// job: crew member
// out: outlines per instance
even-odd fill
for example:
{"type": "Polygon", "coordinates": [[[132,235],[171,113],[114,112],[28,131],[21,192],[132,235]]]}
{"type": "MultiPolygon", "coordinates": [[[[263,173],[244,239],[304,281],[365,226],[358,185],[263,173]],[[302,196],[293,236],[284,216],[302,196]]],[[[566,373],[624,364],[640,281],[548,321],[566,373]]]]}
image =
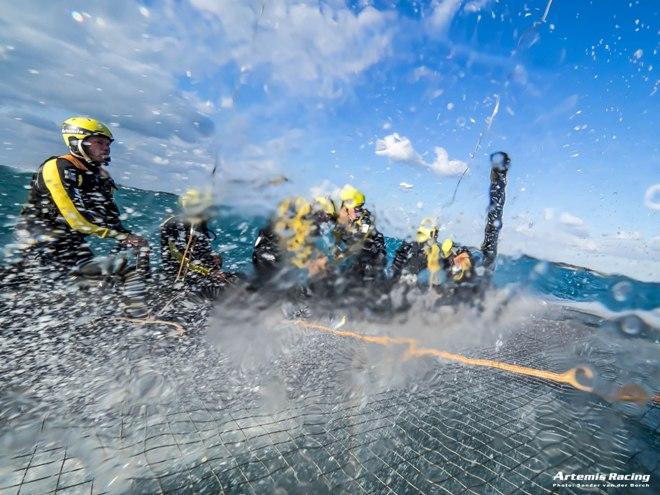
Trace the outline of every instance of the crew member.
{"type": "Polygon", "coordinates": [[[180,282],[191,288],[200,289],[220,288],[234,280],[235,276],[222,271],[222,258],[213,248],[211,243],[213,235],[207,224],[210,219],[213,200],[211,192],[194,189],[190,189],[179,197],[179,204],[182,209],[183,215],[169,217],[161,226],[160,232],[161,246],[161,255],[164,270],[171,282],[180,282]]]}
{"type": "Polygon", "coordinates": [[[396,251],[392,268],[392,282],[396,283],[400,281],[415,283],[419,282],[418,278],[422,273],[427,274],[429,286],[437,285],[443,281],[443,275],[449,264],[449,257],[454,244],[449,238],[440,245],[437,240],[438,234],[438,226],[432,218],[424,218],[420,224],[417,230],[414,242],[404,241],[396,251]]]}
{"type": "Polygon", "coordinates": [[[112,196],[117,187],[105,167],[110,161],[110,146],[113,141],[113,135],[105,125],[94,119],[86,117],[72,117],[62,123],[61,132],[69,153],[59,156],[52,156],[42,163],[31,181],[28,201],[21,213],[21,218],[17,226],[17,232],[24,245],[24,258],[37,261],[44,265],[53,267],[59,270],[77,268],[93,259],[94,255],[86,241],[91,234],[104,239],[111,238],[120,241],[121,247],[140,248],[146,253],[149,244],[141,237],[133,234],[121,224],[119,210],[112,196]]]}
{"type": "Polygon", "coordinates": [[[472,281],[475,276],[475,263],[473,254],[468,247],[455,245],[452,240],[448,239],[443,242],[442,249],[443,254],[446,258],[446,262],[443,265],[447,279],[456,283],[466,283],[472,281]]]}
{"type": "Polygon", "coordinates": [[[383,281],[387,260],[385,243],[383,235],[377,230],[371,214],[364,206],[366,196],[352,185],[345,185],[340,192],[340,204],[335,231],[336,244],[335,249],[335,261],[342,276],[352,282],[358,281],[369,283],[383,281]]]}
{"type": "Polygon", "coordinates": [[[294,272],[298,275],[315,278],[326,275],[329,270],[327,251],[324,247],[326,235],[334,223],[334,203],[328,198],[318,197],[311,204],[303,197],[290,197],[280,202],[274,215],[266,226],[260,230],[253,249],[252,260],[258,280],[262,283],[272,279],[276,276],[294,272]]]}

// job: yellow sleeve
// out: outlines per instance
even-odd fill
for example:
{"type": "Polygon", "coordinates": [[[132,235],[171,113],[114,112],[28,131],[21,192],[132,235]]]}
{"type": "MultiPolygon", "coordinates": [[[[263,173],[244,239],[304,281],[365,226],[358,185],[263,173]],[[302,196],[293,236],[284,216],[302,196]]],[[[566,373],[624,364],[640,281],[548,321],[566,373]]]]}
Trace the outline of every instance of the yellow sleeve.
{"type": "Polygon", "coordinates": [[[60,213],[71,229],[86,234],[95,234],[102,238],[119,236],[120,232],[94,224],[87,219],[76,206],[69,193],[72,188],[77,186],[72,184],[67,188],[58,168],[57,159],[55,158],[46,163],[42,169],[42,174],[44,182],[50,193],[54,202],[60,213]]]}

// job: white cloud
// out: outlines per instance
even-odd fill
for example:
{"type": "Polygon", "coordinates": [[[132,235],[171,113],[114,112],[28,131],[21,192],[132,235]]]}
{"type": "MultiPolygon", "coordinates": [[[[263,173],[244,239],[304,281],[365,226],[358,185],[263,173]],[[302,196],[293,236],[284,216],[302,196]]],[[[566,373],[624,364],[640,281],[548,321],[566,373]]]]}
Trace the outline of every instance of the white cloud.
{"type": "Polygon", "coordinates": [[[159,156],[154,156],[153,159],[152,159],[155,164],[160,165],[166,165],[170,163],[169,159],[163,158],[159,156]]]}
{"type": "Polygon", "coordinates": [[[461,175],[467,171],[468,167],[465,162],[458,160],[450,160],[448,153],[443,147],[435,147],[435,160],[428,164],[432,170],[442,175],[449,176],[461,175]]]}
{"type": "Polygon", "coordinates": [[[641,234],[635,232],[621,235],[617,234],[599,236],[597,240],[572,233],[568,230],[559,227],[563,225],[559,221],[530,225],[525,223],[529,215],[519,214],[504,220],[499,251],[504,254],[519,254],[524,253],[544,260],[569,263],[601,271],[605,273],[621,273],[642,280],[657,281],[660,270],[660,263],[652,251],[660,251],[660,235],[646,243],[641,234]]]}
{"type": "Polygon", "coordinates": [[[660,210],[660,184],[656,184],[649,187],[646,192],[644,198],[644,202],[647,208],[654,210],[660,210]]]}
{"type": "Polygon", "coordinates": [[[441,147],[435,147],[435,159],[431,162],[426,162],[419,153],[416,152],[411,142],[407,137],[401,136],[397,133],[394,133],[376,141],[376,146],[375,151],[376,155],[386,157],[393,161],[417,165],[422,165],[439,174],[447,176],[460,175],[466,171],[468,167],[466,163],[459,160],[450,160],[447,151],[441,147]]]}
{"type": "Polygon", "coordinates": [[[233,61],[243,67],[267,67],[275,81],[282,83],[297,93],[306,89],[325,97],[336,97],[342,94],[342,85],[379,61],[388,54],[394,33],[393,22],[396,18],[395,12],[382,12],[368,6],[356,14],[342,4],[324,4],[321,8],[318,2],[303,3],[291,0],[251,1],[237,2],[233,0],[191,0],[193,6],[210,16],[218,23],[226,37],[226,45],[217,53],[228,61],[233,61]]]}
{"type": "Polygon", "coordinates": [[[3,63],[3,76],[0,80],[0,99],[9,103],[0,110],[0,123],[5,141],[26,142],[31,145],[8,150],[0,148],[0,163],[34,169],[45,157],[64,150],[59,135],[59,123],[73,114],[91,115],[111,125],[116,138],[111,171],[120,182],[123,177],[131,177],[131,184],[146,187],[180,180],[182,173],[189,177],[207,173],[208,156],[195,156],[190,152],[214,134],[215,125],[207,115],[213,112],[196,95],[177,90],[177,78],[185,69],[182,63],[197,69],[207,66],[213,52],[200,45],[192,54],[189,49],[191,38],[199,34],[191,31],[189,13],[171,17],[172,2],[166,2],[161,9],[151,11],[148,21],[133,3],[98,3],[90,6],[79,16],[73,16],[64,1],[25,1],[20,9],[0,3],[0,17],[12,20],[3,29],[3,37],[15,48],[6,51],[3,63]],[[153,156],[167,157],[171,166],[153,165],[153,156]]]}
{"type": "MultiPolygon", "coordinates": [[[[269,2],[202,1],[183,2],[164,0],[147,8],[131,2],[94,3],[77,17],[63,0],[44,2],[25,0],[19,9],[0,3],[0,18],[12,19],[3,28],[3,41],[0,52],[3,68],[0,83],[0,100],[11,103],[0,108],[0,122],[4,142],[29,142],[30,146],[0,148],[0,163],[33,169],[47,156],[63,151],[58,128],[61,121],[74,114],[91,115],[111,125],[116,137],[111,172],[121,182],[123,177],[135,186],[168,189],[185,180],[203,180],[212,166],[216,118],[225,131],[232,129],[232,141],[244,144],[254,123],[263,121],[256,112],[234,111],[237,84],[243,84],[257,68],[264,87],[278,85],[291,93],[337,96],[355,77],[388,54],[396,13],[366,8],[357,15],[340,3],[319,5],[280,0],[269,2]],[[182,76],[194,84],[213,79],[212,94],[201,98],[193,92],[179,89],[182,76]],[[241,70],[238,82],[216,77],[218,68],[235,63],[241,70]],[[156,164],[153,157],[170,162],[156,164]],[[206,148],[205,154],[192,151],[206,148]]],[[[244,162],[247,154],[237,146],[216,138],[227,161],[244,162]]],[[[260,113],[283,111],[282,98],[260,113]]],[[[268,150],[269,143],[256,143],[268,150]]]]}
{"type": "Polygon", "coordinates": [[[309,196],[313,198],[321,196],[335,198],[339,197],[340,187],[326,179],[325,179],[320,183],[311,187],[309,196]]]}
{"type": "MultiPolygon", "coordinates": [[[[580,218],[568,212],[563,212],[559,215],[558,222],[558,227],[565,231],[567,233],[573,238],[578,239],[585,239],[589,236],[587,224],[580,218]]],[[[574,245],[582,246],[586,248],[587,244],[580,241],[573,242],[574,245]]],[[[591,246],[589,245],[592,251],[591,246]]]]}
{"type": "Polygon", "coordinates": [[[240,208],[247,213],[260,214],[271,209],[283,197],[289,195],[300,195],[300,187],[290,175],[287,166],[290,154],[299,149],[303,141],[304,135],[300,129],[288,129],[275,138],[261,142],[235,143],[227,142],[218,157],[217,184],[218,194],[222,202],[240,208]]]}
{"type": "Polygon", "coordinates": [[[424,162],[422,158],[414,149],[411,142],[408,138],[400,136],[398,133],[394,133],[376,141],[376,155],[386,157],[394,161],[415,164],[423,164],[424,162]]]}
{"type": "Polygon", "coordinates": [[[639,231],[621,231],[589,237],[588,222],[572,213],[566,212],[558,213],[552,208],[541,209],[536,216],[526,212],[507,215],[506,208],[500,245],[500,252],[507,254],[526,254],[549,261],[564,262],[597,270],[607,273],[621,273],[640,280],[657,281],[660,270],[660,261],[654,253],[660,251],[660,235],[646,241],[643,233],[639,231]],[[537,223],[536,218],[545,220],[537,223]]]}
{"type": "Polygon", "coordinates": [[[432,12],[427,18],[427,28],[429,33],[436,36],[441,36],[446,32],[461,4],[461,0],[434,0],[432,4],[432,12]]]}
{"type": "Polygon", "coordinates": [[[586,226],[585,222],[580,218],[570,213],[566,212],[562,212],[559,218],[560,223],[570,227],[576,227],[581,228],[586,226]]]}
{"type": "Polygon", "coordinates": [[[470,13],[474,13],[478,12],[491,2],[491,0],[470,0],[465,6],[463,10],[470,13]]]}
{"type": "Polygon", "coordinates": [[[201,113],[206,115],[214,113],[216,109],[215,104],[209,100],[207,100],[202,102],[198,102],[195,106],[196,110],[201,113]]]}
{"type": "Polygon", "coordinates": [[[414,69],[412,78],[414,82],[418,81],[425,78],[433,80],[434,79],[438,79],[439,75],[437,71],[431,69],[426,66],[422,65],[414,69]]]}
{"type": "Polygon", "coordinates": [[[554,217],[554,213],[555,215],[554,209],[550,208],[545,208],[543,211],[543,215],[545,220],[548,221],[552,220],[554,217]]]}
{"type": "Polygon", "coordinates": [[[573,246],[579,249],[584,251],[595,252],[599,251],[599,247],[597,243],[592,239],[579,237],[580,236],[573,236],[568,239],[568,244],[573,246]]]}
{"type": "Polygon", "coordinates": [[[649,242],[649,246],[652,250],[660,252],[660,236],[654,236],[649,242]]]}
{"type": "MultiPolygon", "coordinates": [[[[251,143],[243,145],[239,144],[236,149],[226,148],[219,167],[219,175],[228,182],[252,183],[256,185],[262,184],[272,178],[283,174],[283,164],[289,153],[299,147],[303,134],[300,129],[291,129],[284,132],[279,136],[259,144],[251,143]]],[[[242,194],[245,190],[241,190],[237,193],[242,194]]]]}
{"type": "Polygon", "coordinates": [[[637,241],[643,239],[643,235],[638,231],[630,232],[624,231],[620,231],[616,233],[616,239],[637,241]]]}

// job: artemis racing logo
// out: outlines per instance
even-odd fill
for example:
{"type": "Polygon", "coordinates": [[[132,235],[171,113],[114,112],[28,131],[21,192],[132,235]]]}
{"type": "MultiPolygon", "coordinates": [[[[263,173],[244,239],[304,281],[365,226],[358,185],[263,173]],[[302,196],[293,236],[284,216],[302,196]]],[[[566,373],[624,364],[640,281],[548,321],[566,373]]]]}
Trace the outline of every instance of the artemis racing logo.
{"type": "Polygon", "coordinates": [[[596,483],[600,485],[605,484],[608,486],[629,487],[648,487],[650,482],[651,474],[627,473],[628,474],[613,473],[602,473],[580,474],[572,473],[568,474],[560,471],[553,477],[554,482],[554,486],[560,486],[564,487],[569,486],[582,487],[596,483]]]}
{"type": "Polygon", "coordinates": [[[91,134],[91,132],[87,130],[77,127],[65,127],[63,128],[62,129],[62,134],[78,134],[87,135],[91,134]]]}

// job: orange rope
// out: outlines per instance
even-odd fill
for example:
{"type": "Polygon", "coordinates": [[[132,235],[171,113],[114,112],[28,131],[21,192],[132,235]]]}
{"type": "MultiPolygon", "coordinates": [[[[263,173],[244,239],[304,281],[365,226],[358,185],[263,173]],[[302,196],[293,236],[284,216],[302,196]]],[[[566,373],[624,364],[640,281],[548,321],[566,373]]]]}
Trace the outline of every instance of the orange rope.
{"type": "MultiPolygon", "coordinates": [[[[582,366],[572,368],[562,373],[543,370],[487,359],[473,358],[433,348],[419,347],[418,343],[414,338],[365,335],[351,331],[334,329],[320,324],[312,323],[301,320],[295,320],[291,322],[298,326],[342,337],[349,337],[369,343],[387,346],[396,345],[408,346],[404,355],[406,359],[413,357],[435,357],[472,366],[493,368],[520,375],[533,377],[567,385],[584,392],[594,392],[594,388],[578,381],[578,374],[582,374],[587,380],[591,380],[595,375],[590,368],[582,366]]],[[[660,394],[651,398],[639,387],[635,385],[626,385],[609,399],[616,401],[644,403],[649,400],[660,404],[660,394]]]]}

